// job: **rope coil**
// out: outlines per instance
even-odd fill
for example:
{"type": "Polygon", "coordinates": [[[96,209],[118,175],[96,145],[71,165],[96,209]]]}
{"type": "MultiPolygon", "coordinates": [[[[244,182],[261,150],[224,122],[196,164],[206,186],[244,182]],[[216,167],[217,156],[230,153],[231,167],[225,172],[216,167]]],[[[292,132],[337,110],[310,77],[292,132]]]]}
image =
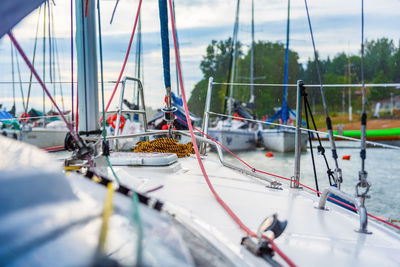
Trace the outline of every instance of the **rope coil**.
{"type": "Polygon", "coordinates": [[[174,153],[179,157],[177,158],[182,158],[188,156],[195,153],[192,142],[188,142],[187,144],[179,144],[178,141],[172,138],[159,138],[159,139],[148,141],[139,141],[136,145],[134,152],[153,153],[151,152],[168,153],[174,153]]]}

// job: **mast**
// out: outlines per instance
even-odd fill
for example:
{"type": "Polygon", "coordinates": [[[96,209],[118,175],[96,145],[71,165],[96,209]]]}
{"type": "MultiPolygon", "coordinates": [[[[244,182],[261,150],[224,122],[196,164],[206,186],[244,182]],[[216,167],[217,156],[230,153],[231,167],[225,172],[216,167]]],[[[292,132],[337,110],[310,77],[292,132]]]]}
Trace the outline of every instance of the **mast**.
{"type": "Polygon", "coordinates": [[[79,126],[79,132],[87,135],[95,133],[100,131],[99,118],[98,87],[98,78],[96,32],[95,1],[76,0],[75,4],[76,12],[76,42],[77,52],[78,80],[79,114],[80,121],[79,126]],[[86,2],[88,3],[87,12],[87,16],[85,17],[86,2]]]}
{"type": "Polygon", "coordinates": [[[252,41],[251,46],[251,54],[250,73],[250,84],[251,82],[250,89],[250,98],[249,103],[253,104],[254,102],[254,50],[255,46],[254,29],[254,0],[252,0],[252,11],[251,30],[252,41]]]}
{"type": "MultiPolygon", "coordinates": [[[[233,83],[234,81],[235,67],[236,63],[237,49],[237,40],[238,30],[239,18],[239,14],[240,0],[238,0],[237,3],[235,20],[234,31],[232,42],[232,47],[234,47],[234,49],[232,61],[232,68],[231,72],[230,83],[233,83]]],[[[229,102],[233,101],[232,100],[233,92],[233,84],[231,84],[230,87],[230,91],[229,102]]],[[[232,107],[231,103],[229,103],[228,108],[228,115],[231,116],[232,114],[232,107]]],[[[229,118],[229,122],[231,119],[232,118],[229,118]]]]}
{"type": "Polygon", "coordinates": [[[289,44],[290,24],[290,0],[288,0],[287,20],[286,39],[285,61],[284,80],[285,87],[284,85],[283,100],[281,110],[281,118],[284,124],[288,121],[289,115],[289,109],[287,103],[287,93],[288,75],[289,55],[289,44]]]}

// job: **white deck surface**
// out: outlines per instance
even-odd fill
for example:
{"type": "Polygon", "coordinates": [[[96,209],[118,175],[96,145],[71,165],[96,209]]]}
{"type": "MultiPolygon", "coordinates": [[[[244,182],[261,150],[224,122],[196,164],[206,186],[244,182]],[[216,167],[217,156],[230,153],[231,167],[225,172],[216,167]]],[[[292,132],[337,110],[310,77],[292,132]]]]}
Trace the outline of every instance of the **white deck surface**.
{"type": "MultiPolygon", "coordinates": [[[[288,220],[288,226],[282,235],[275,242],[298,266],[400,266],[400,235],[380,225],[369,219],[368,230],[373,233],[369,235],[354,232],[359,226],[359,219],[358,215],[329,203],[327,205],[328,211],[315,209],[317,197],[303,190],[291,189],[284,185],[282,190],[266,188],[267,183],[224,167],[220,163],[213,160],[204,159],[204,163],[208,174],[213,185],[222,198],[248,227],[254,231],[267,216],[277,213],[280,220],[288,220]]],[[[195,156],[188,158],[180,159],[174,166],[164,167],[119,167],[115,168],[123,184],[134,187],[140,191],[146,191],[162,185],[162,188],[149,194],[166,202],[171,212],[175,213],[177,217],[204,235],[222,251],[232,253],[232,257],[238,257],[244,259],[249,266],[257,266],[266,262],[252,256],[240,244],[241,238],[246,236],[217,202],[211,193],[202,175],[195,156]]],[[[284,263],[277,254],[274,259],[284,263]]]]}

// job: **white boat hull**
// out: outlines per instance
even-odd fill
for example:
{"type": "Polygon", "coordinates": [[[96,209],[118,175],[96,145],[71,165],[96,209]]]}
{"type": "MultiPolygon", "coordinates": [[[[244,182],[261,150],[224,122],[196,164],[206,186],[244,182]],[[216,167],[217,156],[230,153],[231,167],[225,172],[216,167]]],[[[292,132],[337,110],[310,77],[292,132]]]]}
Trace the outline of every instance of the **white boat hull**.
{"type": "Polygon", "coordinates": [[[232,151],[250,150],[255,148],[256,144],[256,133],[253,131],[239,129],[229,130],[213,129],[209,129],[208,135],[220,143],[226,148],[232,151]]]}
{"type": "MultiPolygon", "coordinates": [[[[295,151],[295,131],[288,129],[266,129],[261,131],[262,141],[265,148],[273,151],[282,152],[291,152],[295,151]]],[[[301,134],[301,151],[307,151],[307,145],[308,137],[307,133],[303,132],[301,134]]]]}
{"type": "Polygon", "coordinates": [[[18,140],[35,146],[41,148],[48,148],[55,147],[64,146],[65,137],[68,131],[67,129],[54,129],[37,127],[32,129],[28,132],[21,132],[17,130],[4,130],[6,129],[1,130],[1,135],[18,140]]]}

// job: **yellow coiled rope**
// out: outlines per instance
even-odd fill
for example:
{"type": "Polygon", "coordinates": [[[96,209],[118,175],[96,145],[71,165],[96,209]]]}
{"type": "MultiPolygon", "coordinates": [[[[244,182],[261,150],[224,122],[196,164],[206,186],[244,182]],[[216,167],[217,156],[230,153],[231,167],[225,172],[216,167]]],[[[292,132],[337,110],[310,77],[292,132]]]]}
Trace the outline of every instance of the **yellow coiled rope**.
{"type": "Polygon", "coordinates": [[[179,144],[178,141],[172,138],[160,138],[155,140],[149,141],[141,141],[137,143],[134,152],[139,152],[150,153],[154,152],[165,153],[174,153],[180,158],[188,156],[195,153],[192,142],[188,142],[187,144],[179,144]]]}

